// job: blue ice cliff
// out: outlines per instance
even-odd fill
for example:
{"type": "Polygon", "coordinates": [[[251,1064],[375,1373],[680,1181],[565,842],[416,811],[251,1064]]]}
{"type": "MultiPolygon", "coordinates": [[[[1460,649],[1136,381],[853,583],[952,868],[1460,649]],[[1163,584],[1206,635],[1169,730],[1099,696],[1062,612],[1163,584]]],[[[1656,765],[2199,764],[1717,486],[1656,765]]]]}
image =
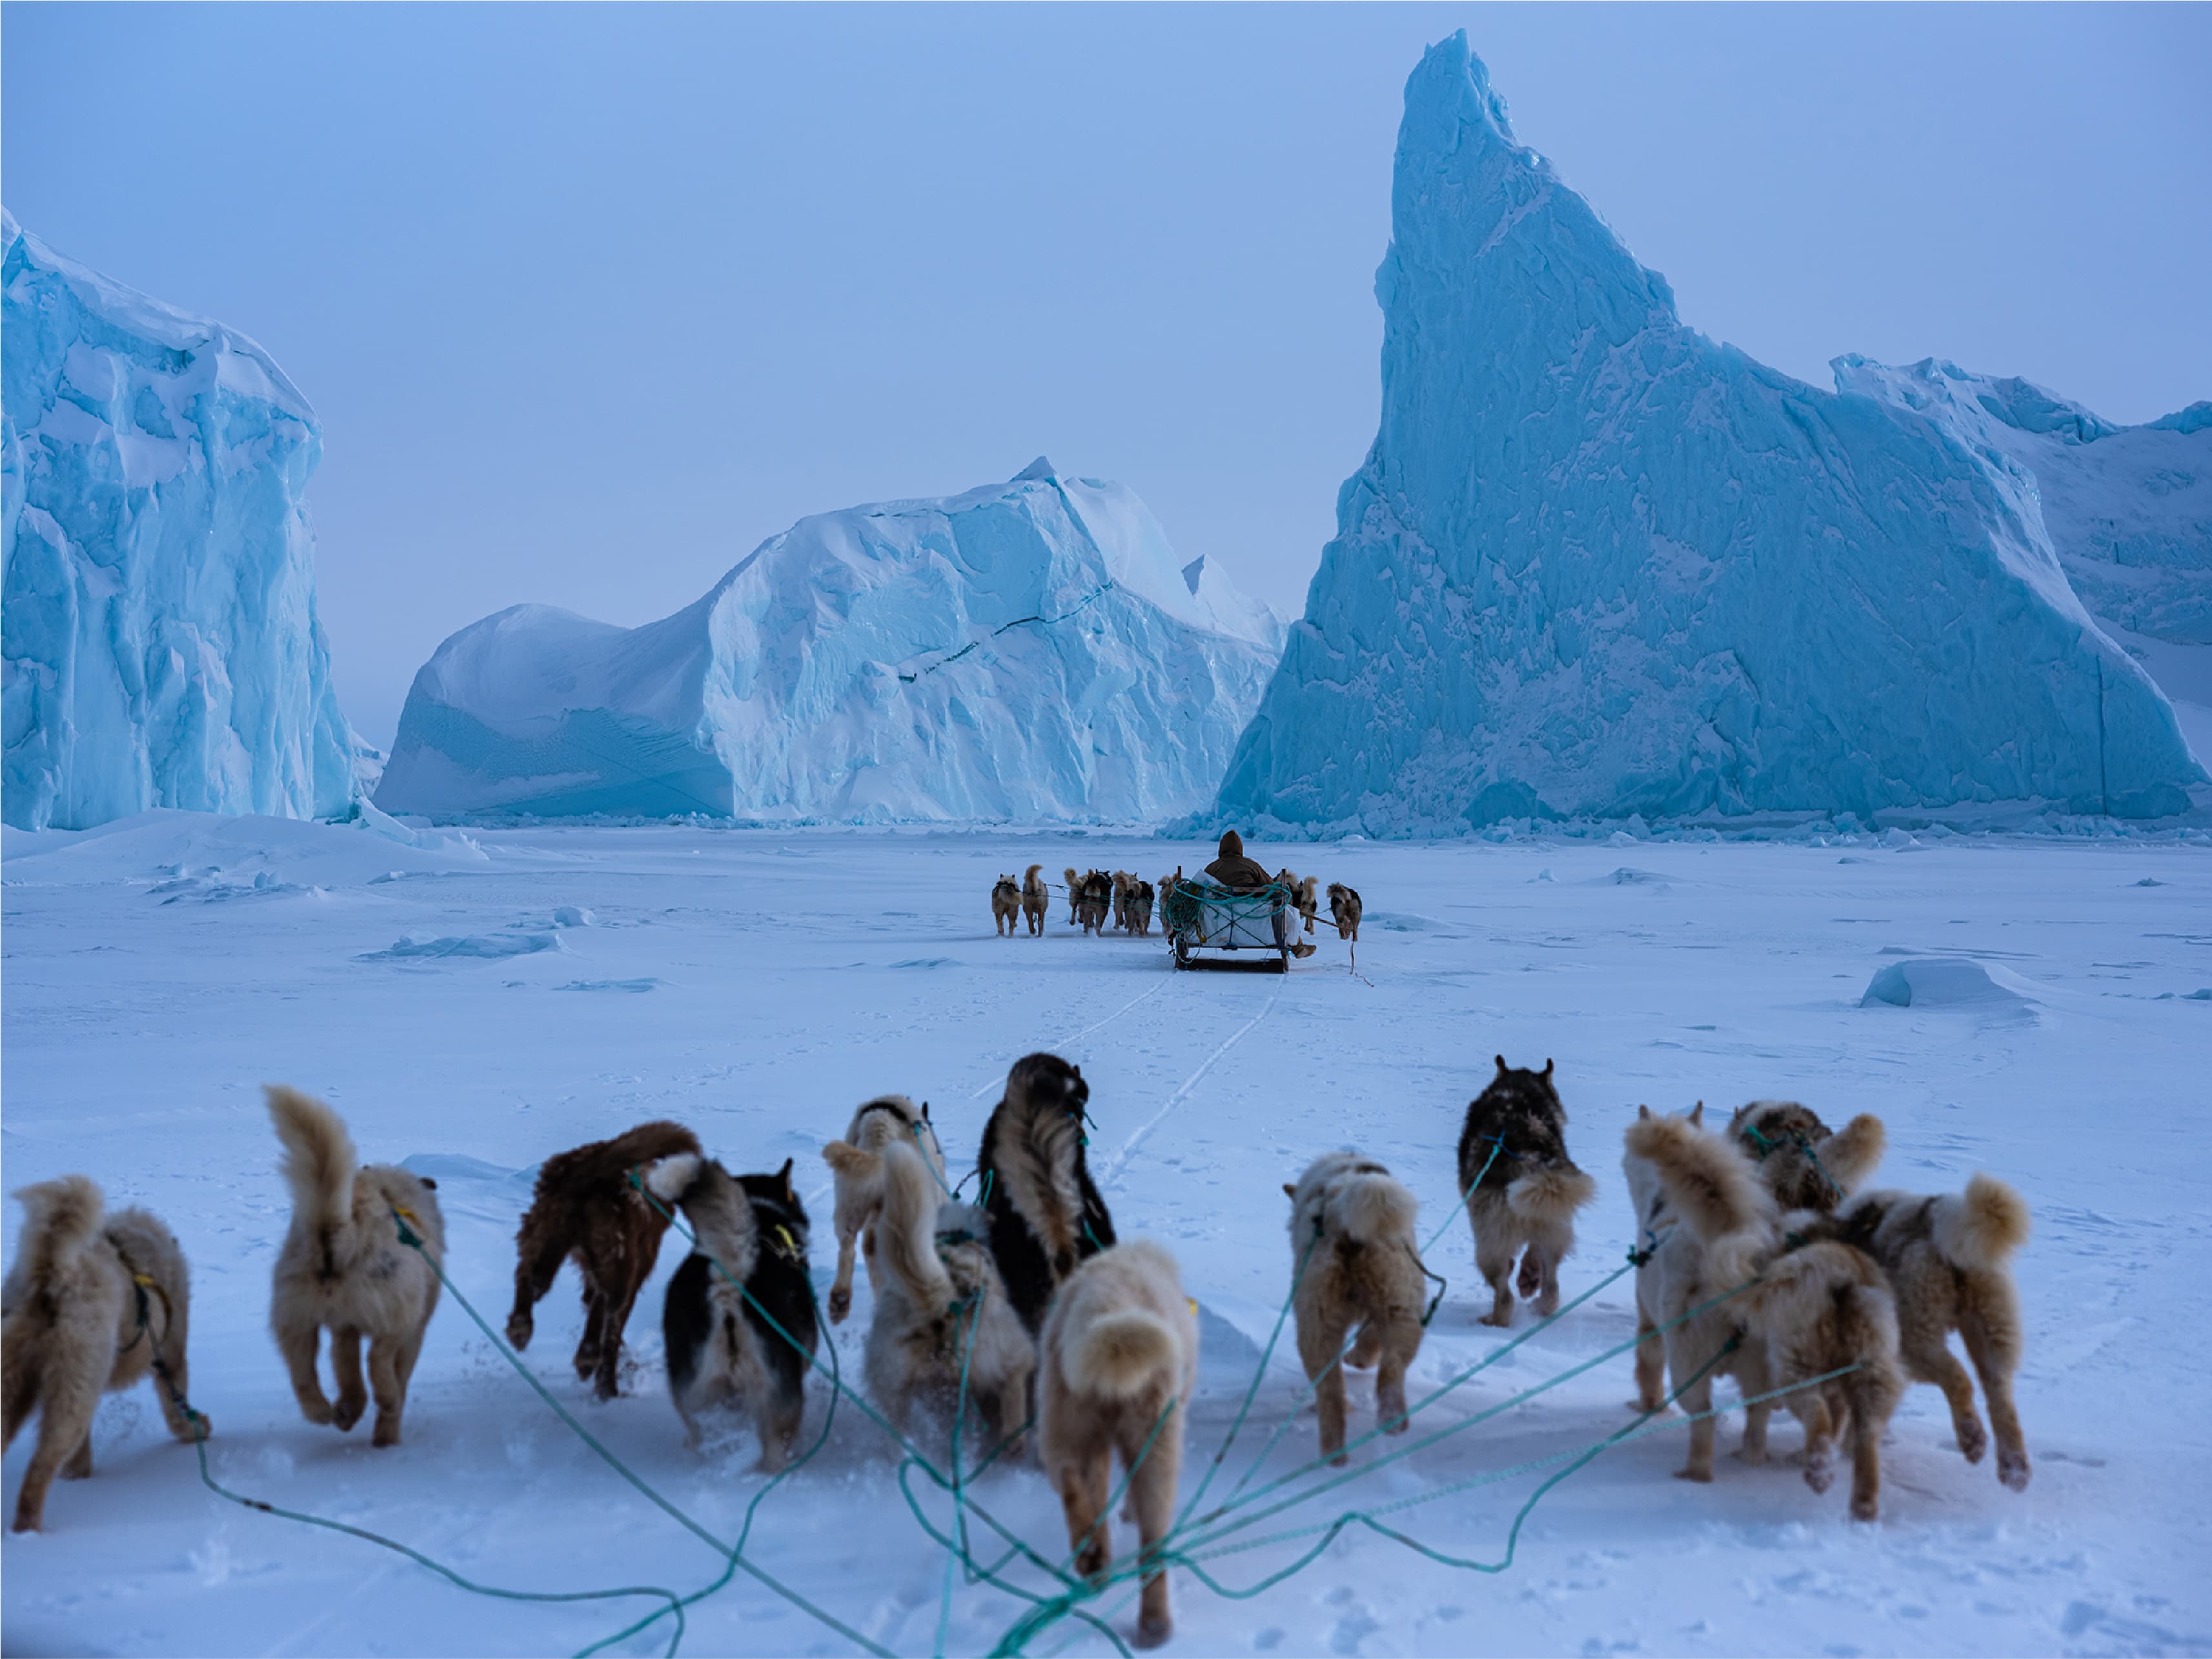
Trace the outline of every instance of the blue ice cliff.
{"type": "Polygon", "coordinates": [[[2203,402],[2143,425],[2119,426],[2024,379],[1976,375],[1940,359],[1893,368],[1850,354],[1832,363],[1838,391],[1877,397],[1926,416],[1987,463],[2026,519],[2038,515],[2074,590],[2106,633],[2143,665],[2171,701],[2198,760],[2212,761],[2212,402],[2203,402]]]}
{"type": "Polygon", "coordinates": [[[2158,687],[2093,621],[2020,493],[1951,430],[1882,398],[1815,390],[1683,326],[1664,279],[1640,266],[1589,204],[1513,136],[1504,106],[1461,34],[1431,49],[1409,80],[1394,172],[1392,242],[1376,277],[1383,323],[1382,424],[1364,464],[1340,490],[1337,524],[1277,673],[1231,765],[1215,810],[1227,818],[1384,833],[1446,833],[1507,818],[1729,815],[2033,803],[2072,811],[2146,816],[2182,810],[2203,776],[2158,687]]]}
{"type": "Polygon", "coordinates": [[[337,707],[313,600],[313,539],[302,496],[321,449],[313,410],[265,352],[246,337],[137,294],[58,255],[0,212],[0,814],[11,826],[82,828],[156,807],[306,818],[345,814],[354,800],[352,734],[337,707]]]}
{"type": "Polygon", "coordinates": [[[1206,805],[1280,654],[1282,624],[1204,558],[1181,561],[1143,502],[1118,484],[1061,476],[1042,458],[1012,481],[946,499],[890,502],[811,517],[764,542],[697,602],[663,621],[628,630],[541,605],[519,605],[447,639],[414,681],[375,801],[386,811],[440,814],[710,814],[764,821],[1142,821],[1206,805]]]}

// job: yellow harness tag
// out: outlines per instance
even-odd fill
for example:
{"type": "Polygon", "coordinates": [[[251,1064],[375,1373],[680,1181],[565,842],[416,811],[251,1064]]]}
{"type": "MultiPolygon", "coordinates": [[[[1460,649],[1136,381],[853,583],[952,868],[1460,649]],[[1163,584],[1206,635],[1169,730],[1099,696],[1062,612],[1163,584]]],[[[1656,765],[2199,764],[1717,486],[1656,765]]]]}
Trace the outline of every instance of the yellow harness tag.
{"type": "Polygon", "coordinates": [[[776,1224],[772,1230],[780,1241],[782,1251],[788,1257],[796,1259],[800,1252],[795,1240],[787,1227],[781,1224],[776,1224]]]}

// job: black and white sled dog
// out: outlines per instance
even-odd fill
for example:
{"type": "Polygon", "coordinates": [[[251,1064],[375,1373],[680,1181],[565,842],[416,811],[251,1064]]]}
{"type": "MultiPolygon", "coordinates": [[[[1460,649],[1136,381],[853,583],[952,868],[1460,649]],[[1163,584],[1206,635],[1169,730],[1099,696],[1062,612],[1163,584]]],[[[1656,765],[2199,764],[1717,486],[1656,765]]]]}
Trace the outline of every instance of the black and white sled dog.
{"type": "Polygon", "coordinates": [[[1089,1087],[1077,1067],[1054,1055],[1036,1052],[1016,1063],[985,1129],[978,1158],[979,1202],[988,1219],[990,1249],[1012,1305],[1032,1335],[1041,1329],[1054,1293],[1080,1262],[1116,1243],[1111,1218],[1088,1172],[1085,1135],[1089,1087]]]}
{"type": "Polygon", "coordinates": [[[882,1151],[895,1141],[915,1146],[941,1184],[945,1178],[945,1159],[925,1102],[919,1109],[904,1095],[882,1095],[857,1109],[843,1140],[828,1143],[823,1153],[835,1176],[834,1225],[838,1244],[837,1266],[827,1304],[831,1323],[842,1323],[850,1311],[856,1242],[867,1260],[872,1288],[875,1283],[876,1226],[884,1202],[882,1151]]]}
{"type": "MultiPolygon", "coordinates": [[[[1036,1359],[1036,1343],[1012,1305],[991,1254],[981,1212],[951,1198],[921,1153],[907,1141],[893,1140],[879,1153],[882,1202],[872,1278],[875,1294],[864,1363],[869,1390],[894,1427],[903,1433],[915,1400],[951,1414],[972,1400],[994,1444],[1019,1430],[1026,1416],[1036,1359]]],[[[1020,1456],[1018,1442],[1005,1448],[1009,1456],[1020,1456]]]]}
{"type": "Polygon", "coordinates": [[[1522,1297],[1534,1296],[1536,1314],[1547,1317],[1559,1305],[1558,1266],[1574,1246],[1574,1215],[1595,1196],[1595,1183],[1568,1157],[1565,1137],[1566,1113],[1553,1081],[1553,1064],[1548,1058],[1542,1071],[1511,1068],[1498,1055],[1494,1078],[1467,1109],[1457,1150],[1459,1178],[1475,1241],[1478,1268],[1493,1293],[1493,1305],[1480,1323],[1498,1327],[1510,1323],[1513,1302],[1512,1275],[1516,1256],[1522,1256],[1517,1287],[1522,1297]]]}
{"type": "Polygon", "coordinates": [[[646,1184],[654,1196],[681,1209],[695,1233],[695,1248],[669,1282],[663,1307],[663,1334],[672,1400],[686,1426],[686,1446],[698,1448],[705,1410],[723,1402],[750,1409],[761,1444],[761,1467],[773,1474],[785,1467],[803,1422],[805,1376],[819,1341],[807,1266],[807,1215],[791,1184],[791,1161],[775,1174],[732,1176],[713,1160],[687,1153],[658,1161],[647,1172],[646,1184]]]}

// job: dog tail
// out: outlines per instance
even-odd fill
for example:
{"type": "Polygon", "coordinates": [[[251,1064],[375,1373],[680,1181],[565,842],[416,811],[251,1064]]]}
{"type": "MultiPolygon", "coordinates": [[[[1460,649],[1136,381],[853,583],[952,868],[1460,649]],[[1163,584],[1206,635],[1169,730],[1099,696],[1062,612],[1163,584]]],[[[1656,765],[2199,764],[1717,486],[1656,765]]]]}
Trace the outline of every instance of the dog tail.
{"type": "Polygon", "coordinates": [[[1173,1372],[1180,1353],[1176,1334],[1159,1315],[1141,1307],[1111,1311],[1086,1322],[1065,1337],[1062,1353],[1071,1384],[1081,1392],[1115,1401],[1129,1399],[1146,1392],[1158,1377],[1173,1372]]]}
{"type": "Polygon", "coordinates": [[[345,1123],[329,1105],[285,1085],[265,1086],[267,1105],[285,1155],[282,1172],[293,1194],[296,1215],[313,1227],[343,1226],[351,1218],[356,1153],[345,1123]]]}
{"type": "Polygon", "coordinates": [[[1818,1153],[1821,1166],[1845,1197],[1856,1191],[1882,1159],[1887,1146],[1886,1129],[1881,1118],[1863,1112],[1854,1117],[1844,1128],[1819,1146],[1818,1153]]]}
{"type": "Polygon", "coordinates": [[[738,1286],[750,1281],[757,1258],[757,1234],[750,1199],[736,1181],[714,1163],[696,1153],[686,1153],[659,1160],[648,1168],[644,1178],[648,1191],[663,1202],[680,1208],[692,1227],[695,1250],[708,1256],[738,1286]]]}
{"type": "Polygon", "coordinates": [[[1523,1220],[1559,1224],[1571,1220],[1574,1214],[1594,1200],[1596,1190],[1593,1178],[1570,1161],[1547,1162],[1512,1179],[1505,1189],[1508,1211],[1523,1220]]]}
{"type": "Polygon", "coordinates": [[[885,1147],[880,1158],[884,1177],[884,1209],[878,1233],[878,1261],[918,1309],[942,1311],[954,1300],[954,1285],[934,1245],[936,1221],[941,1203],[936,1179],[920,1152],[895,1141],[885,1147]]]}
{"type": "Polygon", "coordinates": [[[838,1139],[825,1144],[823,1153],[824,1159],[836,1174],[866,1179],[872,1178],[879,1170],[882,1160],[878,1151],[867,1149],[838,1139]]]}
{"type": "Polygon", "coordinates": [[[1774,1203],[1753,1164],[1723,1137],[1709,1134],[1686,1118],[1653,1115],[1632,1123],[1624,1137],[1629,1155],[1651,1163],[1668,1201],[1698,1242],[1709,1247],[1722,1237],[1772,1222],[1774,1203]]]}
{"type": "Polygon", "coordinates": [[[2028,1238],[2032,1220],[2026,1201],[2014,1188],[1993,1176],[1978,1172],[1971,1178],[1963,1195],[1936,1198],[1930,1210],[1932,1239],[1941,1255],[1955,1268],[1970,1270],[2000,1270],[2028,1238]]]}
{"type": "Polygon", "coordinates": [[[14,1194],[27,1213],[18,1244],[18,1255],[33,1286],[51,1284],[70,1261],[100,1237],[105,1215],[102,1190],[87,1176],[71,1175],[19,1188],[14,1194]]]}
{"type": "Polygon", "coordinates": [[[1417,1213],[1417,1202],[1408,1190],[1388,1174],[1374,1172],[1349,1174],[1329,1190],[1325,1208],[1326,1223],[1333,1232],[1364,1244],[1382,1244],[1410,1235],[1417,1213]]]}
{"type": "Polygon", "coordinates": [[[1025,892],[1042,891],[1039,878],[1043,866],[1040,863],[1033,863],[1024,871],[1024,886],[1025,892]]]}

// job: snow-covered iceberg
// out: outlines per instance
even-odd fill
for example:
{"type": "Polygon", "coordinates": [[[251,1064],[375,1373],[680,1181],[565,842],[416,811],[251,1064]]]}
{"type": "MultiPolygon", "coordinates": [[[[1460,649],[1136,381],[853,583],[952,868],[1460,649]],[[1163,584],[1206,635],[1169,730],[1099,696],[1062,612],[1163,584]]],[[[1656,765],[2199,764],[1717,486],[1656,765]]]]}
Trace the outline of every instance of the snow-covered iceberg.
{"type": "Polygon", "coordinates": [[[2203,778],[2159,689],[2084,611],[2042,530],[1984,461],[1941,427],[1875,398],[1813,389],[1682,325],[1665,280],[1639,265],[1590,206],[1516,137],[1463,34],[1432,47],[1409,80],[1395,167],[1392,242],[1376,277],[1385,321],[1381,428],[1364,464],[1340,491],[1339,520],[1278,673],[1231,766],[1216,810],[1224,817],[1391,833],[1442,832],[1521,815],[1615,817],[1944,808],[2003,802],[2138,816],[2180,810],[2203,778]]]}
{"type": "Polygon", "coordinates": [[[353,737],[337,707],[313,598],[313,542],[302,494],[321,451],[319,428],[308,403],[258,344],[222,325],[185,314],[62,257],[0,212],[0,606],[5,661],[0,675],[0,813],[18,828],[83,828],[158,807],[302,818],[343,814],[355,798],[353,737]]]}
{"type": "Polygon", "coordinates": [[[1063,477],[1042,458],[1012,481],[947,499],[890,502],[811,517],[762,544],[701,600],[663,621],[628,630],[543,606],[519,605],[448,638],[415,679],[375,799],[386,811],[438,814],[708,814],[762,820],[1151,820],[1207,802],[1281,651],[1282,625],[1204,558],[1182,562],[1142,501],[1115,483],[1063,477]]]}
{"type": "Polygon", "coordinates": [[[2142,663],[2173,705],[2199,760],[2212,761],[2212,402],[2202,402],[2147,424],[2120,427],[2027,380],[1973,374],[1941,359],[1890,367],[1850,354],[1832,364],[1838,391],[1864,393],[1923,415],[1974,451],[2012,486],[2022,517],[2039,517],[2074,590],[2106,633],[2142,663]]]}

